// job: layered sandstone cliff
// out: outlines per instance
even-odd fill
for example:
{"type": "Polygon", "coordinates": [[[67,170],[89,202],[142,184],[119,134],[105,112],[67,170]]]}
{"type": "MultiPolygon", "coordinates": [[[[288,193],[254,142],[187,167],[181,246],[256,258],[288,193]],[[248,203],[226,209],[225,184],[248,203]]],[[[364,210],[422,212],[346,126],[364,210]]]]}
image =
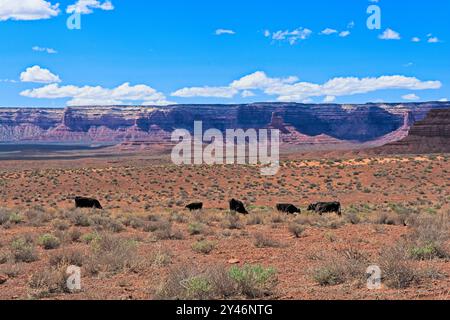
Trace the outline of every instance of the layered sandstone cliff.
{"type": "Polygon", "coordinates": [[[374,150],[379,153],[398,153],[403,154],[416,153],[441,153],[450,152],[450,109],[435,109],[430,111],[424,119],[415,123],[410,129],[407,137],[398,141],[387,144],[374,150]]]}
{"type": "Polygon", "coordinates": [[[386,143],[403,138],[413,123],[422,120],[430,110],[450,108],[450,103],[427,103],[347,105],[328,104],[318,105],[311,105],[291,103],[259,103],[243,105],[179,105],[164,107],[130,106],[90,107],[69,107],[64,109],[8,108],[0,108],[0,142],[47,142],[70,143],[101,143],[116,144],[126,142],[167,140],[174,129],[186,129],[192,132],[195,121],[202,121],[204,129],[214,128],[222,130],[239,128],[246,129],[279,128],[282,132],[283,141],[294,144],[311,143],[329,143],[334,144],[342,142],[364,143],[375,141],[386,143]]]}

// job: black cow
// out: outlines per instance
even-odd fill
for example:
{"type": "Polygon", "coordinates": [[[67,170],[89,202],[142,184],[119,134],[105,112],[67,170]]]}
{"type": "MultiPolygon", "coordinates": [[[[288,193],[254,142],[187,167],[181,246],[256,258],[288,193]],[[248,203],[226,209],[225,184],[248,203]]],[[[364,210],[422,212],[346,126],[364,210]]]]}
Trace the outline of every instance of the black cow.
{"type": "Polygon", "coordinates": [[[76,197],[75,200],[75,204],[76,208],[88,208],[103,209],[99,201],[95,199],[91,198],[80,197],[76,197]]]}
{"type": "Polygon", "coordinates": [[[229,201],[229,203],[230,211],[234,211],[243,214],[248,214],[248,211],[246,210],[244,205],[243,202],[242,202],[238,200],[233,199],[229,201]]]}
{"type": "Polygon", "coordinates": [[[199,202],[197,203],[192,203],[186,206],[185,208],[190,210],[191,211],[201,210],[203,207],[203,203],[199,202]]]}
{"type": "Polygon", "coordinates": [[[295,206],[291,204],[277,204],[276,206],[277,210],[281,212],[286,213],[292,214],[301,213],[301,210],[299,209],[295,206]]]}
{"type": "Polygon", "coordinates": [[[310,204],[308,207],[308,211],[314,211],[320,214],[321,215],[324,213],[333,212],[337,213],[340,217],[341,213],[341,206],[340,202],[319,202],[314,204],[310,204]]]}

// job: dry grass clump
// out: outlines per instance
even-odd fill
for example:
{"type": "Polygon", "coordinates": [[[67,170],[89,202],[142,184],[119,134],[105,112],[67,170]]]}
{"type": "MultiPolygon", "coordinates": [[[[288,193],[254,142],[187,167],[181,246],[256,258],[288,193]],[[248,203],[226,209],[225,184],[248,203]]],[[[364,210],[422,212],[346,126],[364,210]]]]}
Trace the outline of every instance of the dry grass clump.
{"type": "Polygon", "coordinates": [[[411,257],[418,260],[428,260],[436,258],[448,258],[450,255],[448,249],[447,243],[450,238],[450,222],[449,215],[444,214],[440,215],[422,214],[414,219],[412,223],[413,232],[409,235],[408,240],[410,244],[410,249],[409,249],[411,257]]]}
{"type": "Polygon", "coordinates": [[[255,235],[255,239],[254,243],[257,248],[277,248],[282,247],[282,244],[268,236],[262,233],[256,233],[255,235]]]}
{"type": "Polygon", "coordinates": [[[169,274],[156,293],[156,298],[160,299],[199,300],[225,299],[240,296],[244,296],[248,298],[257,298],[270,295],[277,284],[276,271],[272,268],[265,268],[260,266],[248,265],[241,267],[235,266],[228,270],[222,265],[209,266],[204,270],[194,267],[185,265],[172,269],[169,274]]]}
{"type": "Polygon", "coordinates": [[[65,269],[55,269],[51,268],[33,274],[30,278],[28,284],[30,289],[30,293],[31,297],[38,298],[44,298],[49,296],[53,294],[65,293],[69,292],[67,286],[66,282],[68,277],[65,272],[65,269]]]}
{"type": "Polygon", "coordinates": [[[300,238],[304,232],[306,228],[298,223],[293,222],[289,224],[288,228],[289,232],[295,236],[296,238],[300,238]]]}
{"type": "Polygon", "coordinates": [[[320,261],[319,266],[311,271],[312,277],[320,286],[331,286],[340,284],[351,281],[355,281],[360,285],[365,279],[365,273],[368,266],[368,260],[366,256],[358,250],[353,249],[349,249],[345,251],[316,256],[320,261]]]}
{"type": "Polygon", "coordinates": [[[211,253],[216,247],[217,246],[216,242],[214,242],[206,240],[200,240],[192,245],[192,247],[193,251],[198,253],[207,254],[211,253]]]}
{"type": "Polygon", "coordinates": [[[238,230],[243,228],[243,226],[240,220],[240,218],[238,214],[234,213],[227,213],[224,219],[222,224],[224,228],[232,230],[238,230]]]}
{"type": "Polygon", "coordinates": [[[380,256],[379,265],[382,271],[383,282],[389,287],[397,289],[404,289],[419,281],[419,273],[415,270],[413,265],[409,258],[410,256],[408,248],[404,243],[398,243],[391,247],[384,249],[380,256]]]}
{"type": "Polygon", "coordinates": [[[86,269],[90,274],[107,273],[117,273],[125,271],[134,267],[140,262],[138,258],[137,245],[135,241],[125,239],[105,233],[94,239],[91,244],[92,254],[86,263],[86,269]]]}
{"type": "Polygon", "coordinates": [[[30,263],[38,260],[39,258],[32,238],[26,236],[24,237],[20,237],[16,238],[12,241],[10,246],[11,250],[12,256],[15,262],[21,262],[30,263]]]}
{"type": "Polygon", "coordinates": [[[74,265],[80,267],[82,267],[87,257],[86,256],[85,252],[79,249],[61,249],[63,250],[52,255],[49,259],[49,265],[56,267],[60,267],[74,265]]]}

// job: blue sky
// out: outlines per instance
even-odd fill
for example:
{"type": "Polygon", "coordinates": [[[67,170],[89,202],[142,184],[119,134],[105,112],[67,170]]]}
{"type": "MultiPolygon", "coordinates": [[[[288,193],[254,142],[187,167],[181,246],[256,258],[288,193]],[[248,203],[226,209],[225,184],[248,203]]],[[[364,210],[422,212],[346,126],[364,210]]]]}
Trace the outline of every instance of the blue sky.
{"type": "Polygon", "coordinates": [[[338,103],[395,102],[442,100],[450,98],[450,38],[450,1],[364,0],[307,0],[249,1],[113,0],[109,1],[99,0],[25,0],[19,9],[16,0],[0,0],[0,82],[0,106],[40,106],[55,107],[83,104],[243,103],[259,101],[334,102],[338,103]],[[377,5],[381,10],[381,30],[369,30],[366,25],[368,5],[377,5]],[[65,24],[72,4],[81,12],[81,30],[69,30],[65,24]]]}

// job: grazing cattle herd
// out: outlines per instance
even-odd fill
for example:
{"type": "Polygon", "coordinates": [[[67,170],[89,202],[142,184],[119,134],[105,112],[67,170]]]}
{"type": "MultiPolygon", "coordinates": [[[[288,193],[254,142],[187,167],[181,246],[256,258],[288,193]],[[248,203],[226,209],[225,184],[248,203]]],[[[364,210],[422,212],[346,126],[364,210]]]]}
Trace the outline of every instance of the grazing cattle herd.
{"type": "MultiPolygon", "coordinates": [[[[313,211],[321,215],[325,213],[337,213],[340,217],[341,213],[341,206],[340,202],[317,202],[308,206],[308,211],[313,211]]],[[[103,209],[100,203],[97,199],[81,197],[75,197],[75,208],[86,208],[103,209]]],[[[232,198],[229,202],[229,210],[235,212],[240,213],[246,215],[250,213],[247,211],[243,202],[232,198]]],[[[287,204],[284,203],[276,205],[276,209],[280,212],[291,214],[300,214],[301,210],[292,204],[287,204]]],[[[195,203],[188,204],[185,208],[191,211],[203,210],[203,202],[193,202],[195,203]]]]}

